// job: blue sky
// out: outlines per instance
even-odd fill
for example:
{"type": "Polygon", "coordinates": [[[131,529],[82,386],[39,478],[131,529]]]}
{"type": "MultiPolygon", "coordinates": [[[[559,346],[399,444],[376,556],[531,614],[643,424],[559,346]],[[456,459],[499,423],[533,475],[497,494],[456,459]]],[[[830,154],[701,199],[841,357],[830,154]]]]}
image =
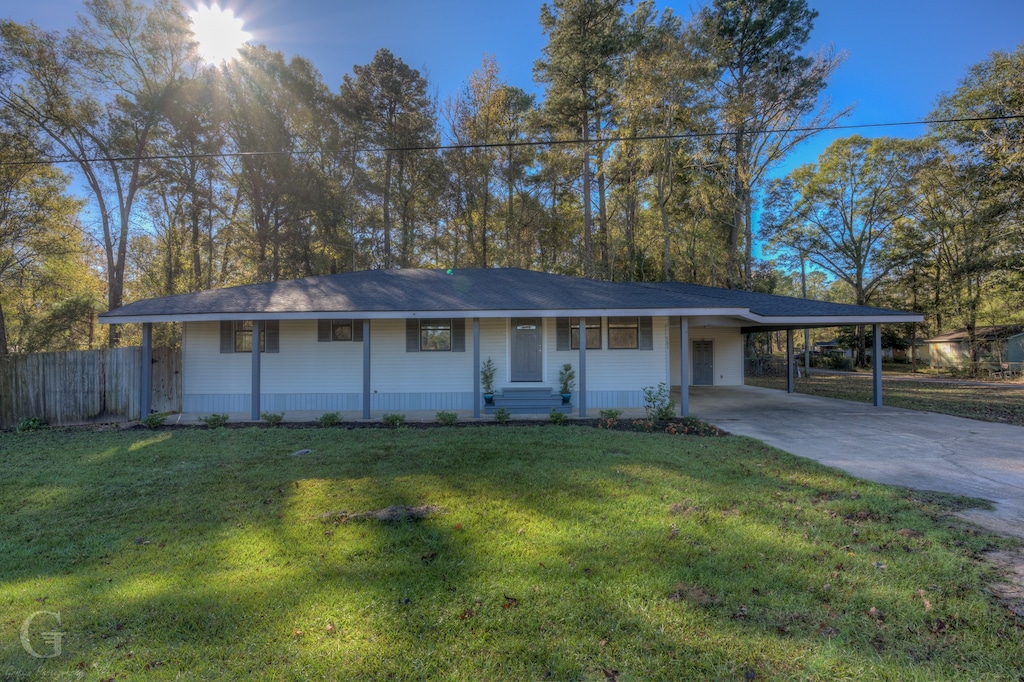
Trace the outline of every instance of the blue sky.
{"type": "MultiPolygon", "coordinates": [[[[426,71],[436,95],[443,100],[459,89],[487,52],[495,55],[508,83],[533,91],[532,66],[545,42],[538,23],[540,0],[314,0],[226,0],[221,4],[235,10],[258,41],[290,55],[299,54],[311,60],[334,90],[354,64],[368,64],[377,48],[387,47],[413,67],[426,71]]],[[[859,106],[846,123],[863,123],[914,120],[926,117],[939,93],[954,89],[968,67],[984,59],[994,49],[1012,50],[1024,40],[1024,1],[1015,0],[809,0],[820,13],[809,49],[831,44],[849,55],[828,91],[837,107],[856,102],[859,106]]],[[[32,20],[47,30],[71,26],[82,5],[77,0],[36,0],[0,9],[0,16],[22,22],[32,20]]],[[[813,160],[834,136],[819,136],[805,146],[781,170],[813,160]]],[[[686,18],[699,2],[673,1],[657,3],[686,18]]],[[[921,127],[867,131],[863,134],[918,135],[921,127]]]]}

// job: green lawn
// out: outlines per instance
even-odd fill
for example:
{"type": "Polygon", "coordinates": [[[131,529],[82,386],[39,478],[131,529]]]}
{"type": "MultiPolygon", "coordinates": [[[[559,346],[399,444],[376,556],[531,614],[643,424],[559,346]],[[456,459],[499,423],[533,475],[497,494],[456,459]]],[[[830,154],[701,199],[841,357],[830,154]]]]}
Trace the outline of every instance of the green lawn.
{"type": "MultiPolygon", "coordinates": [[[[886,379],[883,384],[883,403],[888,406],[927,411],[974,419],[1024,426],[1024,388],[994,384],[990,386],[960,385],[949,383],[892,380],[886,379]]],[[[797,392],[826,397],[869,403],[873,400],[871,375],[815,375],[797,378],[794,385],[797,392]]],[[[786,388],[786,377],[748,377],[744,378],[746,384],[782,390],[786,388]]]]}
{"type": "MultiPolygon", "coordinates": [[[[968,500],[923,495],[866,483],[740,437],[704,438],[606,431],[573,425],[418,430],[240,429],[0,434],[0,679],[378,679],[523,680],[846,679],[1018,679],[1024,629],[985,589],[992,575],[977,558],[982,549],[1009,543],[974,530],[948,514],[968,500]],[[46,660],[30,658],[18,641],[24,619],[41,610],[61,613],[62,655],[46,660]],[[346,515],[398,505],[437,505],[441,513],[419,521],[344,520],[346,515]],[[328,523],[320,515],[344,511],[328,523]]],[[[29,635],[36,651],[49,651],[36,632],[29,635]]]]}

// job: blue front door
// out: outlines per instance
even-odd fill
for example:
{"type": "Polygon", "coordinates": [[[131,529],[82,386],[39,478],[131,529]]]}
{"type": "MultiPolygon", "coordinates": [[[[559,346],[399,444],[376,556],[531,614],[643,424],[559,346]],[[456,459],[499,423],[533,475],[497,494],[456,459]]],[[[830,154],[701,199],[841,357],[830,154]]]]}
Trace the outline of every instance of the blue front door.
{"type": "Polygon", "coordinates": [[[511,382],[538,382],[542,380],[542,318],[513,318],[511,328],[511,382]]]}

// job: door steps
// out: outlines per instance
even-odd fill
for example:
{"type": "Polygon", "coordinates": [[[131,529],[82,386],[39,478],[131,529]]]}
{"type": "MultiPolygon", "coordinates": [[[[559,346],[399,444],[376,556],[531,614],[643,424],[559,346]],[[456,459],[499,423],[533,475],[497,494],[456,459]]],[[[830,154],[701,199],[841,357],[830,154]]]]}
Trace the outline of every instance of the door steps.
{"type": "Polygon", "coordinates": [[[493,404],[485,406],[485,414],[493,414],[499,409],[504,408],[511,414],[548,414],[553,410],[566,414],[570,414],[573,407],[571,403],[563,403],[560,394],[554,392],[548,387],[514,387],[505,389],[494,395],[493,404]]]}

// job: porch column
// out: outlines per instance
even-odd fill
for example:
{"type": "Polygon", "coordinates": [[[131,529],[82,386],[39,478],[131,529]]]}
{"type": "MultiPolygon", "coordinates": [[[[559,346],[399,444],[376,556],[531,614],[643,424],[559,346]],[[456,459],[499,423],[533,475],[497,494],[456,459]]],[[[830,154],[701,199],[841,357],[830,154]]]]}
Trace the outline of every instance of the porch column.
{"type": "Polygon", "coordinates": [[[371,395],[371,346],[370,341],[371,337],[370,320],[365,318],[362,322],[363,328],[363,376],[362,399],[362,418],[366,420],[370,419],[371,395]]]}
{"type": "Polygon", "coordinates": [[[473,318],[473,418],[479,418],[481,410],[481,372],[480,349],[480,325],[479,318],[473,318]]]}
{"type": "Polygon", "coordinates": [[[804,331],[804,361],[805,369],[804,367],[805,377],[809,378],[811,365],[810,354],[810,336],[809,329],[805,328],[804,331]]]}
{"type": "Polygon", "coordinates": [[[689,416],[689,388],[690,376],[689,359],[688,318],[684,317],[680,317],[680,355],[679,359],[680,363],[680,415],[684,417],[689,416]]]}
{"type": "Polygon", "coordinates": [[[261,321],[255,319],[252,323],[252,333],[251,396],[251,412],[250,416],[252,421],[258,421],[260,418],[261,406],[260,408],[261,378],[261,354],[260,349],[261,321]]]}
{"type": "Polygon", "coordinates": [[[586,417],[586,322],[586,318],[580,316],[579,321],[579,396],[578,401],[579,416],[582,418],[586,417]]]}
{"type": "Polygon", "coordinates": [[[787,393],[793,394],[795,390],[794,379],[795,370],[794,353],[794,346],[793,329],[787,329],[786,345],[787,359],[786,358],[787,376],[787,393]]]}
{"type": "Polygon", "coordinates": [[[872,355],[873,359],[873,400],[874,406],[878,407],[882,406],[882,359],[881,336],[881,324],[877,323],[873,325],[873,351],[872,355]]]}
{"type": "Polygon", "coordinates": [[[142,323],[142,337],[140,379],[140,419],[144,419],[149,415],[151,408],[152,378],[152,323],[142,323]]]}

